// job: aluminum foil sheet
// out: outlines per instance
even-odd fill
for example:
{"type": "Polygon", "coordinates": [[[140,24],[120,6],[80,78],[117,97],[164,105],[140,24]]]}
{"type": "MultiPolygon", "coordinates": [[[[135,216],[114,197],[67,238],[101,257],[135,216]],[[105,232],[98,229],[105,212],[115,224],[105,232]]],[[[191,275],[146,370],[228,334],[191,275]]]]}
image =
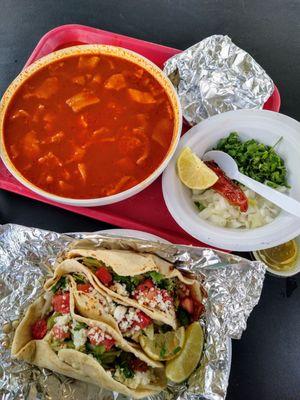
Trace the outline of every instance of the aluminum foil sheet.
{"type": "Polygon", "coordinates": [[[236,46],[228,36],[214,35],[207,38],[169,59],[165,64],[164,71],[169,77],[176,89],[182,106],[183,116],[189,124],[194,125],[213,115],[232,110],[245,109],[260,109],[273,92],[274,88],[274,83],[261,66],[245,51],[236,46]]]}
{"type": "Polygon", "coordinates": [[[206,312],[200,321],[205,331],[204,351],[200,365],[185,384],[170,384],[166,390],[146,400],[218,400],[225,399],[230,370],[231,350],[230,338],[239,339],[246,327],[246,323],[250,313],[259,300],[263,284],[265,268],[263,263],[250,261],[228,254],[210,249],[171,245],[128,238],[124,238],[86,233],[61,234],[9,224],[0,226],[0,382],[0,399],[5,400],[21,399],[60,400],[96,400],[121,399],[125,396],[62,376],[45,369],[40,369],[21,361],[13,360],[10,355],[10,345],[12,341],[14,330],[27,307],[41,293],[43,282],[52,274],[55,258],[64,251],[66,247],[74,245],[74,239],[87,239],[87,245],[91,244],[106,248],[133,249],[137,251],[152,252],[174,263],[178,268],[193,272],[200,279],[207,294],[205,301],[206,312]]]}

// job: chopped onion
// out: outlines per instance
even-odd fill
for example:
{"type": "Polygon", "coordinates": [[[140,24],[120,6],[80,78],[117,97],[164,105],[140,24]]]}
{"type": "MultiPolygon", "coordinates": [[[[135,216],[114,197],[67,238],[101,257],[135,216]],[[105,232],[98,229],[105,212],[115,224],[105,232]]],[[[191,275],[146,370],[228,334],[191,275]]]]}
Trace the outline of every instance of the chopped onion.
{"type": "MultiPolygon", "coordinates": [[[[201,203],[201,205],[205,207],[199,214],[199,216],[217,226],[237,229],[241,228],[252,229],[265,225],[273,221],[277,217],[280,212],[280,208],[244,186],[241,187],[248,199],[249,206],[247,212],[241,212],[239,207],[231,205],[224,197],[212,189],[204,190],[206,191],[193,190],[192,201],[201,203]]],[[[284,191],[284,188],[279,188],[279,191],[284,191]]]]}

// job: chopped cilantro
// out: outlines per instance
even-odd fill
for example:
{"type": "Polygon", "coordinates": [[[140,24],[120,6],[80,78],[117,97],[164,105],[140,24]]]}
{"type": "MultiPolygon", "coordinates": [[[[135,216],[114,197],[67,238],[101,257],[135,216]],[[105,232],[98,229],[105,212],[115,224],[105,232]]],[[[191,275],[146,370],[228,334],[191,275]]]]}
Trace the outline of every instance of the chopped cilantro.
{"type": "Polygon", "coordinates": [[[177,311],[177,316],[179,320],[181,326],[186,326],[190,324],[191,320],[191,318],[188,312],[182,308],[180,306],[177,311]]]}
{"type": "Polygon", "coordinates": [[[163,344],[160,351],[160,357],[163,358],[165,357],[167,350],[166,345],[164,342],[163,344]]]}
{"type": "Polygon", "coordinates": [[[132,354],[124,352],[121,352],[120,356],[117,359],[115,363],[119,368],[121,372],[124,376],[127,379],[131,378],[134,376],[134,372],[130,365],[130,361],[131,361],[133,357],[132,354]]]}
{"type": "Polygon", "coordinates": [[[91,353],[104,368],[109,368],[110,365],[115,363],[117,358],[118,358],[121,353],[121,350],[112,350],[106,351],[104,345],[92,345],[91,343],[87,343],[86,346],[88,354],[89,353],[91,353]]]}
{"type": "Polygon", "coordinates": [[[100,261],[92,257],[83,257],[82,259],[82,263],[89,268],[94,269],[96,269],[103,265],[104,264],[100,261]]]}
{"type": "Polygon", "coordinates": [[[152,271],[145,274],[145,277],[147,277],[151,278],[158,288],[167,290],[170,293],[172,293],[174,289],[175,283],[173,279],[169,279],[164,277],[165,276],[160,273],[155,271],[152,271]]]}
{"type": "Polygon", "coordinates": [[[220,139],[216,146],[216,150],[224,151],[234,158],[237,163],[240,172],[262,183],[265,183],[274,188],[281,186],[290,187],[287,182],[287,171],[284,160],[281,158],[275,150],[275,147],[281,142],[282,137],[272,146],[265,145],[254,139],[243,141],[240,138],[237,132],[231,132],[229,136],[220,139]]]}
{"type": "Polygon", "coordinates": [[[164,280],[165,279],[163,275],[161,273],[154,271],[152,271],[145,274],[146,277],[150,277],[153,281],[154,283],[158,284],[164,280]]]}
{"type": "Polygon", "coordinates": [[[85,283],[86,279],[85,278],[82,274],[77,273],[73,273],[72,276],[74,279],[76,283],[85,283]]]}
{"type": "Polygon", "coordinates": [[[122,350],[109,350],[111,351],[104,352],[101,356],[101,364],[108,367],[110,365],[115,363],[116,358],[120,355],[121,351],[122,350]]]}
{"type": "Polygon", "coordinates": [[[91,343],[87,343],[86,347],[87,347],[88,352],[92,353],[96,358],[102,355],[105,351],[105,346],[103,345],[92,345],[91,343]]]}
{"type": "Polygon", "coordinates": [[[126,379],[128,379],[133,378],[134,374],[134,372],[131,367],[127,364],[125,363],[124,362],[122,366],[121,364],[120,367],[119,367],[122,373],[126,379]]]}
{"type": "Polygon", "coordinates": [[[160,287],[160,288],[165,289],[169,292],[167,293],[173,293],[175,286],[175,280],[173,279],[165,279],[161,282],[160,287]]]}
{"type": "Polygon", "coordinates": [[[47,323],[47,329],[50,330],[51,330],[55,323],[55,318],[62,315],[61,313],[55,312],[48,318],[47,323]]]}
{"type": "Polygon", "coordinates": [[[76,331],[89,327],[84,323],[82,322],[77,322],[77,323],[74,329],[76,331]]]}
{"type": "Polygon", "coordinates": [[[106,351],[104,345],[92,345],[91,343],[87,343],[86,346],[88,354],[89,353],[91,353],[104,368],[109,368],[110,365],[115,363],[116,359],[120,355],[121,351],[122,350],[112,350],[106,351]]]}
{"type": "Polygon", "coordinates": [[[134,277],[128,276],[122,276],[115,273],[113,275],[113,280],[116,282],[122,283],[126,285],[126,290],[130,293],[131,293],[135,290],[136,286],[140,283],[141,278],[138,276],[132,276],[134,277]]]}
{"type": "Polygon", "coordinates": [[[176,347],[173,351],[173,353],[174,355],[181,351],[181,347],[180,346],[176,347]]]}
{"type": "Polygon", "coordinates": [[[197,201],[194,202],[194,203],[200,212],[204,210],[206,208],[201,202],[197,201]]]}
{"type": "Polygon", "coordinates": [[[67,284],[66,277],[64,276],[62,277],[61,277],[51,289],[52,292],[55,293],[59,290],[63,290],[65,289],[67,284]]]}
{"type": "Polygon", "coordinates": [[[60,350],[62,346],[62,342],[59,340],[54,340],[56,339],[52,340],[49,342],[52,349],[56,351],[59,351],[60,350]]]}

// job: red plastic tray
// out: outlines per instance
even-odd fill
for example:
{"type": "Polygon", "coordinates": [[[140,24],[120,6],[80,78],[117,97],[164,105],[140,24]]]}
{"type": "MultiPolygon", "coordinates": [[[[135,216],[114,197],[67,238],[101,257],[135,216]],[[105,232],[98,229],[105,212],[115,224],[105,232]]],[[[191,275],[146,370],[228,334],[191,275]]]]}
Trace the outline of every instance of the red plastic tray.
{"type": "MultiPolygon", "coordinates": [[[[201,245],[201,243],[183,231],[172,218],[167,209],[164,202],[161,187],[161,178],[159,178],[151,185],[140,193],[131,198],[118,203],[106,206],[87,208],[64,205],[56,203],[41,197],[32,192],[19,183],[8,171],[0,160],[0,188],[65,209],[124,228],[142,230],[162,237],[174,243],[201,245]]],[[[25,66],[46,55],[58,49],[78,44],[105,44],[123,47],[134,51],[146,57],[162,68],[164,62],[172,56],[180,52],[180,50],[97,29],[80,25],[63,25],[50,31],[43,36],[29,58],[25,66]]],[[[263,108],[279,112],[280,106],[280,94],[275,86],[275,90],[263,108]]]]}

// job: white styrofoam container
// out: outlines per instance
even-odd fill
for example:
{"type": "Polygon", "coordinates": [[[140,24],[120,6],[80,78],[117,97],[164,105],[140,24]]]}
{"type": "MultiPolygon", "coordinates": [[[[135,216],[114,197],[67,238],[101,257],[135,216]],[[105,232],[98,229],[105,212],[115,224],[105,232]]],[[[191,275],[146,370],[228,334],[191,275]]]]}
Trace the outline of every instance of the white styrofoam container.
{"type": "Polygon", "coordinates": [[[192,202],[191,191],[180,182],[176,172],[176,161],[183,147],[188,146],[200,157],[207,151],[216,145],[219,140],[234,131],[238,132],[241,138],[245,140],[253,138],[267,145],[274,145],[281,136],[283,140],[277,145],[276,150],[284,160],[288,171],[288,182],[292,186],[288,194],[300,201],[300,123],[293,119],[282,114],[264,110],[240,110],[228,112],[211,117],[190,129],[182,138],[172,159],[163,175],[163,193],[166,204],[175,221],[188,233],[199,240],[213,246],[224,249],[238,251],[253,251],[276,246],[296,237],[300,234],[300,219],[283,211],[275,218],[273,222],[262,227],[251,229],[234,229],[218,227],[200,218],[192,202]]]}

